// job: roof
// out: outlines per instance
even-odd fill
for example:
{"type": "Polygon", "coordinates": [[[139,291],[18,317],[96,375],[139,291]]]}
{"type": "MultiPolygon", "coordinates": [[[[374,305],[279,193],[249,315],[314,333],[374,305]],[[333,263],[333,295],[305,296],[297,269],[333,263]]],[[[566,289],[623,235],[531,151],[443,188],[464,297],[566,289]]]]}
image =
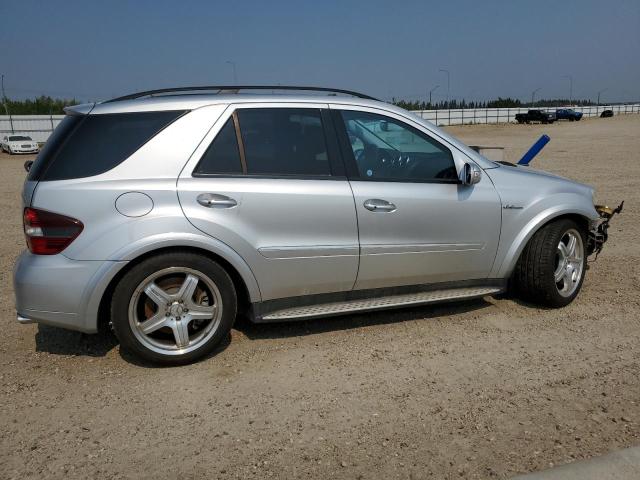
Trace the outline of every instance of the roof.
{"type": "Polygon", "coordinates": [[[217,104],[258,103],[318,103],[322,104],[335,103],[377,107],[383,106],[390,107],[392,106],[382,101],[338,95],[296,94],[255,94],[249,93],[225,94],[188,94],[153,96],[144,98],[112,102],[94,103],[72,106],[65,109],[66,113],[86,114],[90,112],[94,114],[120,113],[131,112],[169,110],[193,110],[204,106],[217,104]]]}

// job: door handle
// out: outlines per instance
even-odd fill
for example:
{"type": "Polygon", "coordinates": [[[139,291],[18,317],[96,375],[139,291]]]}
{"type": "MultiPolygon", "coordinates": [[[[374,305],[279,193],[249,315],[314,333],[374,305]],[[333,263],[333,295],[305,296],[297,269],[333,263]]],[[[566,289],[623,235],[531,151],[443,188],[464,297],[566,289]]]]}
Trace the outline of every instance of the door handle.
{"type": "Polygon", "coordinates": [[[368,210],[375,212],[392,212],[396,210],[396,205],[385,200],[379,199],[369,199],[364,202],[364,207],[368,210]]]}
{"type": "Polygon", "coordinates": [[[202,193],[197,196],[197,202],[201,205],[210,208],[231,208],[237,206],[237,201],[230,197],[224,195],[209,193],[202,193]]]}

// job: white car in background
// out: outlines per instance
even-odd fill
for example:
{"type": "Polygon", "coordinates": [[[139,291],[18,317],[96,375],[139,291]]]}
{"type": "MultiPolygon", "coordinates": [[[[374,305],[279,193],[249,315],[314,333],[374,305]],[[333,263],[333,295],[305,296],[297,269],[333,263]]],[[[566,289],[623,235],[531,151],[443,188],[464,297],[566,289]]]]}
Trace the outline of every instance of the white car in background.
{"type": "Polygon", "coordinates": [[[38,143],[28,136],[22,135],[5,135],[2,140],[2,150],[10,154],[19,153],[39,153],[39,147],[38,143]]]}

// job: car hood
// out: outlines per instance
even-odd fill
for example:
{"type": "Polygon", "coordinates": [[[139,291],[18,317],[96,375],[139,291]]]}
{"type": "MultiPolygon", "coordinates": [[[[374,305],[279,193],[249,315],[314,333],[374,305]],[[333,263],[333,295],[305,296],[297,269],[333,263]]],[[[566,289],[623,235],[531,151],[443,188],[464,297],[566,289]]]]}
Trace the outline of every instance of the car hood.
{"type": "Polygon", "coordinates": [[[587,197],[591,202],[594,190],[591,186],[554,174],[526,166],[515,166],[501,165],[498,168],[486,171],[494,183],[499,192],[503,193],[510,198],[516,198],[521,194],[523,197],[527,195],[550,195],[558,193],[572,193],[587,197]]]}

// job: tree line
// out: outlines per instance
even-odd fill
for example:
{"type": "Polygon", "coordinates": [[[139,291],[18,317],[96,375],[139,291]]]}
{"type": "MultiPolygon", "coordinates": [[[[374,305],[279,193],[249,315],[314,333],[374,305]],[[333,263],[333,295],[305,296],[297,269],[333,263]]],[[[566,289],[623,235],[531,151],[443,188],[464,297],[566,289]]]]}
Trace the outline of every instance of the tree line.
{"type": "Polygon", "coordinates": [[[34,99],[18,100],[12,100],[5,98],[3,102],[4,106],[0,106],[0,114],[6,114],[7,112],[12,115],[57,115],[64,114],[64,107],[72,105],[76,105],[81,102],[75,99],[59,99],[46,96],[41,96],[34,99]]]}
{"type": "MultiPolygon", "coordinates": [[[[413,101],[393,98],[392,103],[402,108],[409,110],[468,109],[499,108],[511,108],[554,107],[567,105],[588,106],[597,104],[587,99],[576,100],[562,99],[543,99],[532,102],[523,102],[518,99],[500,97],[496,99],[487,101],[471,101],[454,99],[449,101],[441,101],[432,103],[423,101],[413,101]]],[[[60,99],[47,96],[41,96],[34,99],[16,100],[5,99],[6,108],[11,115],[62,115],[66,106],[75,105],[82,102],[75,99],[60,99]]],[[[2,108],[0,114],[5,114],[6,110],[2,108]]]]}
{"type": "Polygon", "coordinates": [[[392,103],[407,110],[471,109],[496,108],[512,108],[555,107],[568,105],[585,106],[596,105],[596,103],[586,99],[575,100],[563,99],[543,99],[532,102],[524,102],[509,97],[505,98],[500,97],[497,99],[486,101],[470,101],[453,99],[449,101],[441,101],[432,103],[423,101],[410,101],[393,98],[392,103]]]}

